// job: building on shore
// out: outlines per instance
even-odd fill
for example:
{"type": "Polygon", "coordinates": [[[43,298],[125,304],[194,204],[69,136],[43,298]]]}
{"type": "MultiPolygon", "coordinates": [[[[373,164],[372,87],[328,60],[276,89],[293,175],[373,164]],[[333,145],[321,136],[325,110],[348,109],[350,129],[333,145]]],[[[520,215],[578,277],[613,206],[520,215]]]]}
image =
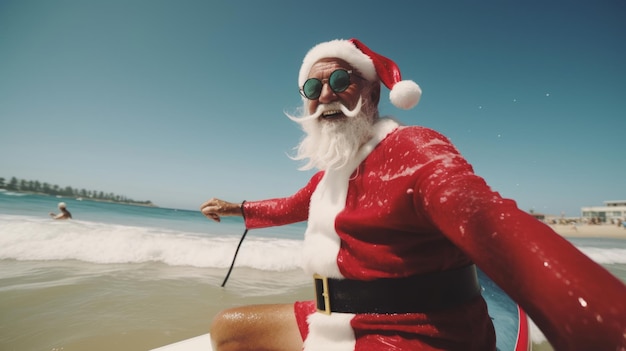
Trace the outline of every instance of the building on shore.
{"type": "Polygon", "coordinates": [[[581,207],[581,216],[584,221],[591,224],[604,224],[602,223],[612,224],[621,223],[626,221],[626,200],[618,200],[614,201],[604,201],[604,206],[586,207],[581,207]]]}

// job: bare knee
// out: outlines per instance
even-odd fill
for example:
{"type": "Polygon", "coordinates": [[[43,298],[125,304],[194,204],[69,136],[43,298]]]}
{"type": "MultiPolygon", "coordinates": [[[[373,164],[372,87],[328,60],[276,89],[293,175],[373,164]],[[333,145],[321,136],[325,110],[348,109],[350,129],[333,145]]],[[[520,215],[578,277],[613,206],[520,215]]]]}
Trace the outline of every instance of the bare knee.
{"type": "Polygon", "coordinates": [[[214,350],[222,351],[239,350],[301,350],[302,343],[296,323],[292,305],[258,305],[233,308],[222,311],[214,317],[210,330],[214,350]]]}
{"type": "Polygon", "coordinates": [[[224,351],[229,350],[243,350],[242,345],[241,345],[245,340],[245,335],[239,335],[242,327],[241,314],[236,308],[233,309],[223,310],[216,315],[213,320],[210,327],[210,333],[214,350],[224,351]]]}

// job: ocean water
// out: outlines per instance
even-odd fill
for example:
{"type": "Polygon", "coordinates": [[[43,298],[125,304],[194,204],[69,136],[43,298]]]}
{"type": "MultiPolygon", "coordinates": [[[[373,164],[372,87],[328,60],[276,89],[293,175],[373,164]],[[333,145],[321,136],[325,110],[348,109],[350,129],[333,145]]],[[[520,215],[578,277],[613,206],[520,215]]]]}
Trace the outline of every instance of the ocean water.
{"type": "MultiPolygon", "coordinates": [[[[0,191],[0,351],[55,350],[146,350],[207,332],[211,319],[218,311],[229,307],[254,303],[279,303],[312,298],[309,278],[301,272],[300,253],[305,225],[299,224],[276,228],[250,231],[239,253],[236,265],[225,288],[220,288],[245,225],[240,218],[224,218],[221,223],[212,222],[196,211],[143,207],[0,191]],[[48,212],[57,212],[58,201],[65,202],[74,219],[69,221],[55,221],[49,218],[48,212]]],[[[626,282],[626,239],[571,239],[575,245],[622,280],[626,282]]],[[[536,344],[545,344],[545,338],[535,329],[532,337],[536,344]]]]}

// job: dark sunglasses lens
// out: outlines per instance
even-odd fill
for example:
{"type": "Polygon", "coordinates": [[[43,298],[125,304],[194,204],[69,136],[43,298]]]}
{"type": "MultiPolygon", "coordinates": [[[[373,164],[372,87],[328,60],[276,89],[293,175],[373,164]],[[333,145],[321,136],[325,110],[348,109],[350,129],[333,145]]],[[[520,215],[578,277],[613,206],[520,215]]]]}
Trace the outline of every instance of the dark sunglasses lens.
{"type": "Polygon", "coordinates": [[[331,88],[334,92],[343,92],[349,87],[350,83],[350,76],[348,72],[344,70],[336,70],[330,75],[329,80],[329,84],[331,88]]]}
{"type": "Polygon", "coordinates": [[[315,78],[310,78],[304,83],[303,88],[303,93],[306,98],[314,100],[318,98],[320,96],[322,88],[322,82],[319,80],[315,78]]]}

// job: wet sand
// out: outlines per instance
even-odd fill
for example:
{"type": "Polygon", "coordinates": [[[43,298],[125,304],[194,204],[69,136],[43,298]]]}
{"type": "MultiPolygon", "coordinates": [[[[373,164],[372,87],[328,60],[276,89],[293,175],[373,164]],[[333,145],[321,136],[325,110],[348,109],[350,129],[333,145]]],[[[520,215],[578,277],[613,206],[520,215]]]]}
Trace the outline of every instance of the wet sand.
{"type": "Polygon", "coordinates": [[[609,238],[626,239],[626,230],[624,227],[615,225],[591,225],[587,224],[571,225],[561,225],[549,225],[553,230],[564,237],[568,237],[609,238]]]}

